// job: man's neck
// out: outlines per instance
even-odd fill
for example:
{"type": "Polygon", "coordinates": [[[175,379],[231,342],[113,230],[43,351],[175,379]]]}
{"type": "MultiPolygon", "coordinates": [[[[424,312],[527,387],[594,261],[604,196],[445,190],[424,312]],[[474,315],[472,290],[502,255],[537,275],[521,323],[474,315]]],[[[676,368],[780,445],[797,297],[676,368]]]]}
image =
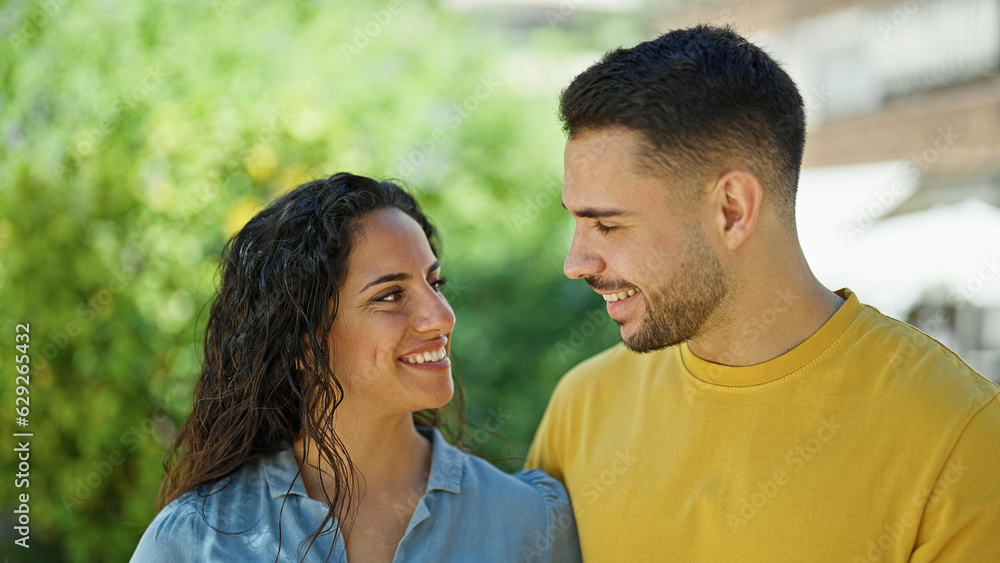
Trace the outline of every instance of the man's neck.
{"type": "Polygon", "coordinates": [[[785,354],[804,342],[821,328],[837,311],[844,300],[820,284],[806,267],[805,271],[783,278],[786,282],[767,286],[752,286],[732,296],[715,314],[701,334],[688,341],[689,348],[696,356],[714,363],[730,366],[746,366],[760,364],[785,354]]]}

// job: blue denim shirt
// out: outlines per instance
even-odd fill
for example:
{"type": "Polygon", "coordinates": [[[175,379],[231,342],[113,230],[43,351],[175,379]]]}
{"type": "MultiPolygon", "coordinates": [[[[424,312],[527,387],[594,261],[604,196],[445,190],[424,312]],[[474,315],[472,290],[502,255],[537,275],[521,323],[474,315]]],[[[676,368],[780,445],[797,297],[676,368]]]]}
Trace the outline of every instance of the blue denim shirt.
{"type": "MultiPolygon", "coordinates": [[[[426,493],[420,498],[392,561],[477,562],[576,562],[581,560],[575,522],[565,487],[538,469],[508,475],[479,458],[452,447],[435,428],[430,436],[433,444],[431,466],[426,493]]],[[[320,526],[329,506],[308,497],[301,478],[295,479],[298,466],[291,448],[249,463],[215,484],[189,491],[165,507],[148,527],[132,557],[132,562],[274,562],[280,545],[280,561],[302,561],[302,542],[320,526]],[[197,491],[218,493],[202,498],[197,491]]],[[[347,562],[342,534],[338,534],[331,553],[333,534],[319,535],[304,560],[347,562]]]]}

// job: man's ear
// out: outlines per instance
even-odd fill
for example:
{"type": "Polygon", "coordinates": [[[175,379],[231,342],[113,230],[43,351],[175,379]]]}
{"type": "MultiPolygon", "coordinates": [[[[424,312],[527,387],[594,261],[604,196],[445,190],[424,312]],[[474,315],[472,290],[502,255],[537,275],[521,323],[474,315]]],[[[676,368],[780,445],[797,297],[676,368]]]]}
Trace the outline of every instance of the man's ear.
{"type": "Polygon", "coordinates": [[[745,241],[755,227],[762,201],[762,188],[756,176],[747,170],[733,169],[720,176],[711,191],[710,200],[711,212],[715,218],[713,222],[717,227],[721,242],[730,250],[735,250],[745,241]]]}

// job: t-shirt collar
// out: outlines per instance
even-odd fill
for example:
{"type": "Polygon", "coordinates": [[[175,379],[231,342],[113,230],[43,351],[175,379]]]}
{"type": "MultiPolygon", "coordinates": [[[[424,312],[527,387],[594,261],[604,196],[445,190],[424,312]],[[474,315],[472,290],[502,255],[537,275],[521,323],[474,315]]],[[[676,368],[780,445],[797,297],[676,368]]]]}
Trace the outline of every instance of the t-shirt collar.
{"type": "Polygon", "coordinates": [[[847,288],[834,292],[846,300],[821,328],[804,342],[788,352],[769,361],[755,365],[738,367],[716,364],[700,358],[693,353],[685,342],[680,345],[680,352],[683,363],[691,375],[705,383],[726,387],[749,387],[769,383],[788,376],[812,362],[829,349],[861,314],[865,306],[860,303],[857,296],[847,288]]]}

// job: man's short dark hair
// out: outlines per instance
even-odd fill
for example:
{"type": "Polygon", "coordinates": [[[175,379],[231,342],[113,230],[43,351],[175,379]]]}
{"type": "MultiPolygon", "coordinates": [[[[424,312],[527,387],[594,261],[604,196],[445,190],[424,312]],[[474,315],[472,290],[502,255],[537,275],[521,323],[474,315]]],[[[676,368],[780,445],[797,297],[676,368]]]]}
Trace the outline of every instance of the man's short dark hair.
{"type": "Polygon", "coordinates": [[[641,156],[652,172],[665,173],[674,177],[703,181],[734,167],[746,168],[757,176],[765,192],[764,198],[773,197],[778,210],[794,222],[795,195],[805,141],[804,101],[790,77],[770,56],[728,27],[701,25],[692,28],[676,30],[629,48],[610,51],[600,61],[576,77],[560,98],[560,116],[570,137],[606,127],[623,126],[643,133],[647,144],[641,156]]]}

